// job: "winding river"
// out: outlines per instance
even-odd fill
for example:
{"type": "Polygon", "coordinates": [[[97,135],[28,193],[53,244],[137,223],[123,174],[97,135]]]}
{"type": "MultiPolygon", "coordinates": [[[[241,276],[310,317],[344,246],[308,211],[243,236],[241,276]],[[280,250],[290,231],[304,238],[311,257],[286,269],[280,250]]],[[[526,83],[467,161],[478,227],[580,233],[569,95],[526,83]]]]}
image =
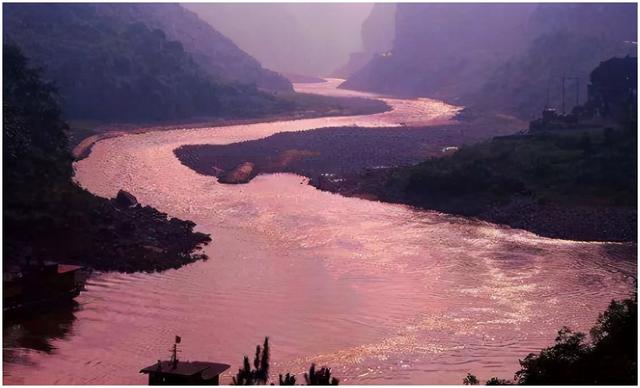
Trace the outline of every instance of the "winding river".
{"type": "MultiPolygon", "coordinates": [[[[458,108],[437,101],[386,99],[393,111],[365,116],[322,118],[221,127],[148,132],[98,141],[89,157],[76,164],[76,182],[99,196],[113,197],[120,188],[133,193],[140,201],[177,217],[193,220],[200,231],[211,233],[214,241],[205,249],[210,259],[175,270],[151,274],[102,273],[91,278],[74,311],[49,318],[45,328],[27,323],[5,328],[4,382],[22,384],[145,384],[141,368],[167,356],[175,334],[182,336],[181,359],[218,361],[233,364],[222,380],[228,382],[246,354],[250,354],[266,335],[271,336],[273,376],[286,371],[301,373],[312,362],[330,366],[343,383],[459,383],[468,371],[484,379],[495,375],[509,379],[518,368],[518,358],[551,344],[561,325],[587,331],[611,299],[629,295],[637,272],[635,245],[576,242],[543,238],[527,232],[428,211],[321,192],[306,184],[306,178],[290,174],[261,175],[246,185],[221,185],[212,177],[198,174],[179,163],[172,150],[185,144],[226,144],[265,137],[275,133],[342,125],[381,126],[448,123],[458,108]]],[[[357,95],[363,94],[336,89],[337,79],[326,83],[297,85],[298,90],[322,94],[357,95]]]]}

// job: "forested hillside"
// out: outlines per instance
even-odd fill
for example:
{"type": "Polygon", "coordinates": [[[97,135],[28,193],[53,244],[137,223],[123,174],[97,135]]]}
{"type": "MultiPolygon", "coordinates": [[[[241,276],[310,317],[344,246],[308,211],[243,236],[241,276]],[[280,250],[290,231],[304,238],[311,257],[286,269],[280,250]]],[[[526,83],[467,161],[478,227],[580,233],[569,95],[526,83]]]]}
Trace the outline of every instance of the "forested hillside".
{"type": "Polygon", "coordinates": [[[98,197],[76,186],[71,180],[72,173],[71,156],[67,149],[66,124],[61,118],[61,111],[51,85],[42,80],[40,74],[29,66],[27,61],[17,47],[4,45],[3,51],[3,207],[5,268],[12,265],[45,260],[80,264],[100,270],[147,271],[174,268],[204,258],[202,254],[194,253],[197,247],[210,241],[209,235],[193,232],[194,223],[177,219],[168,220],[167,215],[147,206],[141,206],[133,200],[122,204],[122,200],[110,200],[98,197]]]}
{"type": "MultiPolygon", "coordinates": [[[[167,7],[158,5],[30,4],[4,4],[4,41],[17,44],[36,65],[43,68],[45,78],[54,81],[59,90],[66,118],[116,121],[159,120],[203,116],[247,117],[286,110],[291,106],[270,94],[259,91],[255,78],[253,84],[238,84],[219,64],[207,66],[207,58],[226,58],[227,68],[243,70],[242,59],[250,58],[214,30],[203,23],[197,25],[195,16],[187,11],[181,15],[179,5],[173,13],[173,24],[168,20],[167,7]],[[199,40],[206,43],[195,43],[188,40],[187,24],[195,31],[204,29],[199,40]],[[217,40],[220,45],[217,51],[206,49],[217,40]],[[142,14],[151,14],[142,23],[142,14]],[[193,56],[189,51],[189,47],[195,51],[193,56]],[[159,29],[170,24],[171,28],[159,29]]],[[[259,72],[257,62],[253,62],[252,70],[248,71],[247,80],[259,72]]],[[[281,86],[287,88],[289,84],[285,81],[281,86]]]]}
{"type": "Polygon", "coordinates": [[[143,22],[151,28],[161,29],[166,35],[169,40],[179,41],[194,60],[205,71],[213,77],[245,84],[254,84],[261,89],[284,91],[292,91],[292,85],[286,78],[273,71],[263,68],[259,62],[241,49],[233,42],[197,15],[179,4],[171,3],[158,3],[154,4],[134,3],[128,4],[105,3],[94,5],[96,9],[103,14],[131,22],[143,22]]]}

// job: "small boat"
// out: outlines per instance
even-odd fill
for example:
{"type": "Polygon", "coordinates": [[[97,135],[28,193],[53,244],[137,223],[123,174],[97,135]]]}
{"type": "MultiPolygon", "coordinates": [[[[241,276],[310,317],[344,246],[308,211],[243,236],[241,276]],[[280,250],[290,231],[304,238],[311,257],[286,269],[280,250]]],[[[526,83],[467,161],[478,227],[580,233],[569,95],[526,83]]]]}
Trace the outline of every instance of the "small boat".
{"type": "Polygon", "coordinates": [[[41,262],[21,266],[13,265],[3,271],[3,313],[10,315],[15,313],[28,312],[51,307],[61,303],[71,302],[84,289],[87,273],[82,266],[63,264],[52,262],[41,262]]]}

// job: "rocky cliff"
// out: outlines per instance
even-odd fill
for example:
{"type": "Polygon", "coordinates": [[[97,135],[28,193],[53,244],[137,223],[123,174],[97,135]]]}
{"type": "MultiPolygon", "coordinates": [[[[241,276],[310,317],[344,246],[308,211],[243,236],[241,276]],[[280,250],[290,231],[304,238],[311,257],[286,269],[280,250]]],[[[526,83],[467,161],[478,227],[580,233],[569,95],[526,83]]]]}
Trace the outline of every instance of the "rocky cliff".
{"type": "Polygon", "coordinates": [[[527,119],[537,116],[546,105],[562,110],[563,77],[565,81],[565,101],[564,106],[566,113],[586,100],[590,71],[603,61],[612,57],[637,56],[637,21],[635,4],[541,4],[531,16],[527,26],[528,40],[524,49],[508,58],[493,70],[480,89],[468,91],[463,97],[463,102],[480,110],[501,110],[514,113],[527,119]]]}
{"type": "Polygon", "coordinates": [[[527,118],[539,111],[546,102],[548,89],[551,104],[557,104],[563,75],[577,78],[583,85],[583,94],[589,71],[606,58],[636,53],[635,39],[637,35],[636,4],[399,4],[396,12],[394,45],[390,53],[375,56],[361,70],[356,72],[344,83],[343,87],[402,95],[436,97],[484,110],[489,109],[500,110],[527,118]]]}
{"type": "Polygon", "coordinates": [[[396,11],[394,44],[391,52],[377,55],[363,68],[351,76],[344,85],[348,88],[372,90],[387,93],[416,96],[425,95],[453,100],[465,89],[480,83],[480,79],[508,53],[518,47],[523,39],[523,28],[533,6],[514,4],[399,4],[396,11]]]}
{"type": "Polygon", "coordinates": [[[361,32],[362,44],[362,50],[352,53],[347,63],[335,70],[333,75],[340,78],[347,78],[364,67],[375,55],[387,52],[392,49],[395,32],[395,20],[396,4],[390,3],[375,3],[369,15],[362,24],[361,32]]]}

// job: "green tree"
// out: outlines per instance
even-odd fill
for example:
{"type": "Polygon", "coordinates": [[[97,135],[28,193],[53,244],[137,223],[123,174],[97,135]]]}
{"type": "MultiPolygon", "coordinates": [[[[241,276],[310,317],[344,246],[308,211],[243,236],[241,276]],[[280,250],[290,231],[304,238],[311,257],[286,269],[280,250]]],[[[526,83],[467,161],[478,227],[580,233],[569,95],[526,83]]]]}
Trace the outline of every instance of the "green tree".
{"type": "Polygon", "coordinates": [[[581,362],[585,357],[589,350],[588,345],[584,342],[586,335],[580,332],[574,333],[568,327],[564,327],[559,331],[555,341],[555,345],[545,349],[538,354],[529,354],[524,360],[520,360],[521,370],[515,373],[520,384],[532,384],[537,385],[552,382],[556,384],[579,384],[576,372],[580,375],[579,367],[581,362]]]}
{"type": "Polygon", "coordinates": [[[323,367],[319,370],[316,370],[315,365],[316,364],[312,364],[309,370],[309,372],[304,374],[305,382],[306,380],[307,385],[339,385],[339,379],[331,376],[331,369],[327,367],[323,367]]]}
{"type": "Polygon", "coordinates": [[[279,385],[296,385],[296,376],[289,373],[285,373],[287,374],[283,376],[281,373],[279,376],[279,385]]]}
{"type": "Polygon", "coordinates": [[[39,71],[30,67],[20,48],[10,44],[3,44],[3,156],[5,180],[5,190],[9,184],[31,185],[30,189],[44,189],[56,181],[65,180],[71,177],[72,171],[71,165],[72,159],[67,149],[67,141],[66,132],[68,127],[62,119],[57,96],[53,85],[42,80],[39,71]]]}
{"type": "Polygon", "coordinates": [[[195,224],[177,219],[168,220],[167,215],[149,207],[138,207],[124,211],[117,209],[112,201],[94,196],[72,182],[72,158],[68,149],[67,125],[63,120],[54,86],[42,79],[40,70],[33,68],[16,45],[3,44],[3,222],[6,227],[3,236],[4,260],[2,265],[23,264],[29,260],[55,260],[86,265],[96,269],[125,271],[158,270],[176,267],[206,257],[193,251],[200,244],[211,240],[207,235],[192,232],[195,224]],[[159,252],[150,252],[143,247],[148,241],[159,248],[159,252]]]}
{"type": "Polygon", "coordinates": [[[269,376],[270,349],[269,348],[268,337],[265,338],[263,346],[257,345],[253,363],[254,370],[251,367],[248,356],[244,356],[243,367],[238,372],[235,377],[232,377],[233,385],[263,385],[267,383],[269,376]]]}
{"type": "Polygon", "coordinates": [[[520,361],[521,370],[515,373],[519,384],[533,384],[537,385],[550,384],[576,384],[580,385],[601,384],[627,384],[632,385],[637,383],[637,293],[633,298],[620,301],[612,301],[605,312],[600,315],[596,324],[590,331],[591,342],[587,343],[585,333],[574,333],[566,327],[560,330],[554,346],[544,349],[538,354],[529,354],[525,359],[520,361]]]}
{"type": "MultiPolygon", "coordinates": [[[[637,381],[637,293],[633,298],[620,301],[612,301],[605,312],[599,315],[597,322],[590,332],[591,342],[586,341],[586,334],[579,332],[573,332],[567,327],[563,327],[558,333],[554,345],[543,350],[537,354],[531,353],[520,361],[521,369],[515,373],[515,380],[511,381],[494,377],[487,381],[485,385],[509,385],[515,383],[522,385],[592,385],[596,384],[615,385],[635,385],[637,381]]],[[[480,383],[477,378],[469,373],[463,380],[464,385],[475,385],[480,383]]]]}
{"type": "Polygon", "coordinates": [[[463,384],[466,385],[477,385],[480,383],[476,376],[470,373],[467,373],[466,377],[463,380],[463,384]]]}
{"type": "Polygon", "coordinates": [[[486,381],[485,385],[511,385],[515,382],[509,380],[497,378],[498,377],[493,377],[486,381]]]}

